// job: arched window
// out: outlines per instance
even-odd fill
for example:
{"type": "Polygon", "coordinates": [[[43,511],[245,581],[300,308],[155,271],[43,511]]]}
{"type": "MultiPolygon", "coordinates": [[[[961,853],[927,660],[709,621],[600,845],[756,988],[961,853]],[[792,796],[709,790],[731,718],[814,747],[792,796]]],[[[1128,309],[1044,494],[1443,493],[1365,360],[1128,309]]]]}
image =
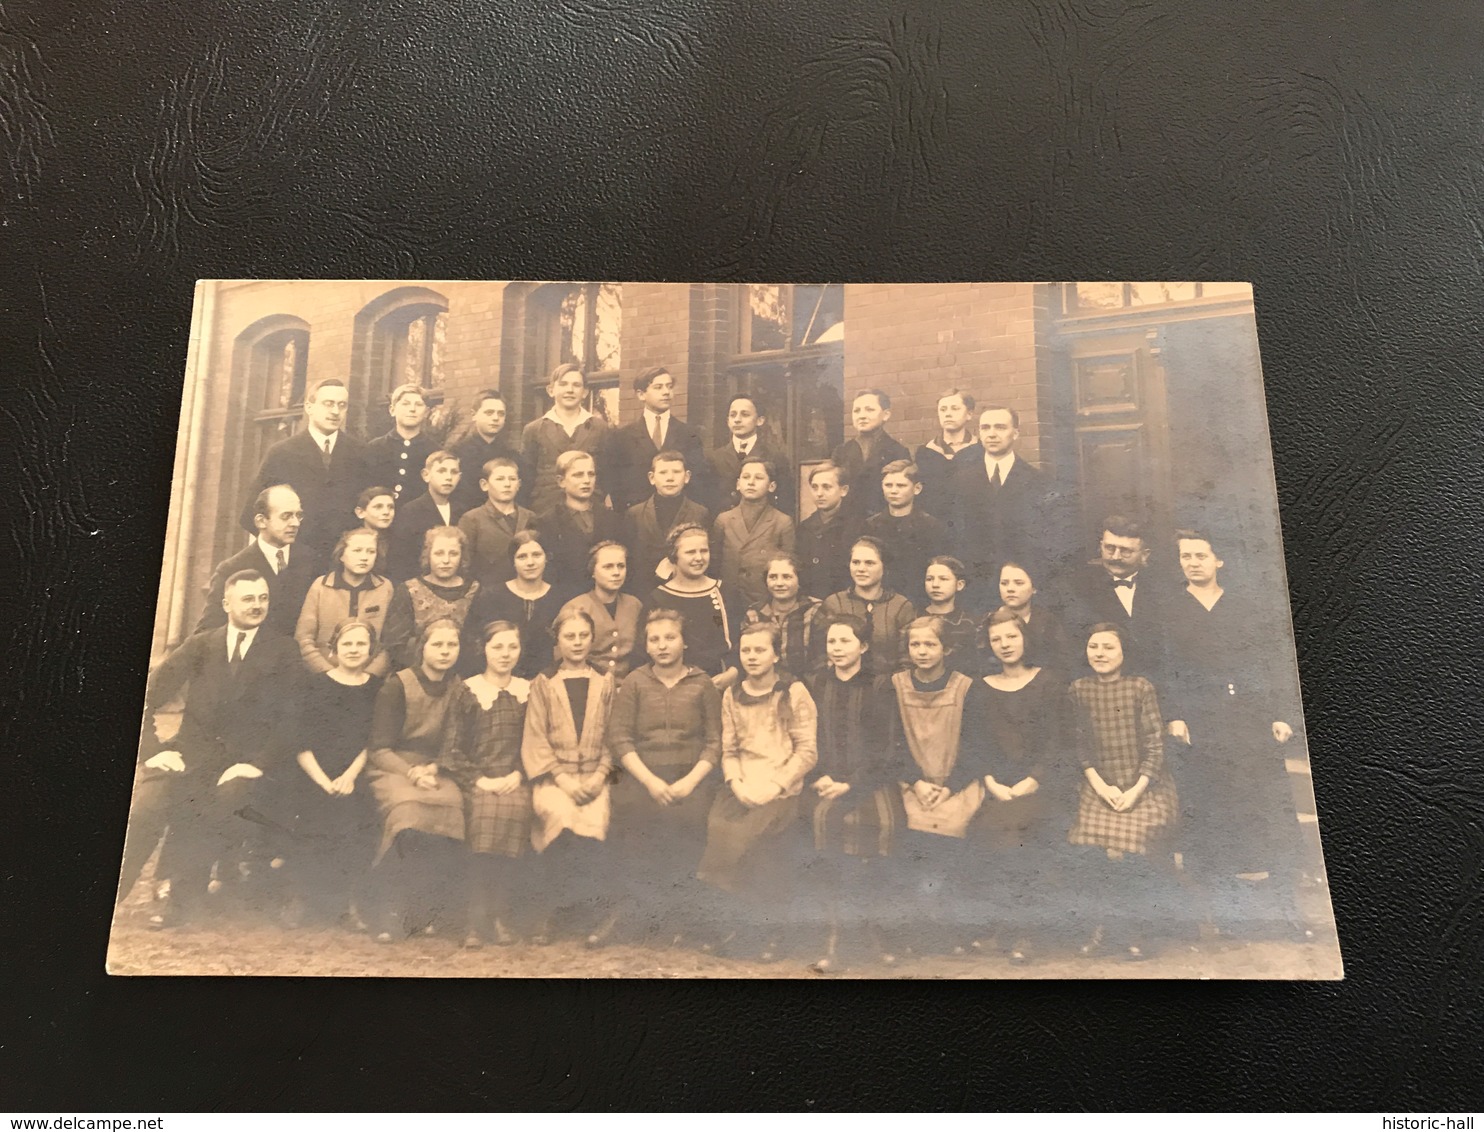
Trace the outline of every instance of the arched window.
{"type": "MultiPolygon", "coordinates": [[[[231,363],[234,401],[244,409],[240,418],[245,422],[242,446],[226,464],[222,481],[224,501],[240,501],[270,445],[295,433],[302,423],[310,334],[309,323],[297,317],[281,313],[261,319],[241,331],[234,340],[231,363]]],[[[236,502],[223,505],[214,544],[216,551],[228,550],[241,535],[236,528],[236,502]]]]}
{"type": "Polygon", "coordinates": [[[622,310],[621,285],[608,283],[548,284],[534,290],[528,298],[527,317],[540,388],[533,404],[545,406],[544,379],[556,366],[572,362],[583,368],[590,392],[589,409],[610,423],[617,426],[622,310]]]}
{"type": "Polygon", "coordinates": [[[261,320],[239,334],[234,353],[234,366],[237,370],[241,388],[245,388],[251,433],[241,462],[250,471],[255,470],[269,446],[295,433],[301,422],[306,383],[309,331],[308,323],[295,317],[283,315],[261,320]]]}
{"type": "Polygon", "coordinates": [[[430,405],[437,406],[443,400],[443,356],[449,304],[443,295],[423,287],[402,287],[386,293],[366,306],[357,316],[352,357],[351,421],[355,430],[375,435],[384,430],[385,415],[390,391],[403,383],[415,382],[428,391],[430,405]]]}

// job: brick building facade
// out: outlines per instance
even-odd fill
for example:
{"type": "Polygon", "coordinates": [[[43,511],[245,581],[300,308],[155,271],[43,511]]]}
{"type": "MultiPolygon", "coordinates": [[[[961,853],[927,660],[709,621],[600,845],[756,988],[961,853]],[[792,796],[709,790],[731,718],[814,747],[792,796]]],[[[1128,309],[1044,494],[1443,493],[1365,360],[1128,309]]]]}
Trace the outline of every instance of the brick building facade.
{"type": "Polygon", "coordinates": [[[402,380],[419,380],[457,423],[479,389],[498,387],[508,400],[511,430],[545,412],[544,377],[560,361],[581,362],[595,389],[595,410],[623,424],[640,412],[628,379],[651,365],[665,365],[677,380],[676,413],[720,440],[730,393],[754,390],[769,407],[770,427],[801,464],[824,456],[848,434],[849,399],[860,389],[879,385],[895,399],[889,431],[913,447],[934,436],[938,393],[954,386],[1019,412],[1022,456],[1049,469],[1092,517],[1113,508],[1137,510],[1159,524],[1218,521],[1269,560],[1278,553],[1275,520],[1241,501],[1271,501],[1271,476],[1250,288],[1231,284],[866,284],[830,285],[268,281],[200,284],[186,374],[154,651],[159,657],[194,625],[213,564],[243,545],[236,520],[249,480],[268,445],[300,426],[304,387],[318,377],[336,375],[350,381],[353,429],[368,438],[387,431],[386,396],[402,380]]]}

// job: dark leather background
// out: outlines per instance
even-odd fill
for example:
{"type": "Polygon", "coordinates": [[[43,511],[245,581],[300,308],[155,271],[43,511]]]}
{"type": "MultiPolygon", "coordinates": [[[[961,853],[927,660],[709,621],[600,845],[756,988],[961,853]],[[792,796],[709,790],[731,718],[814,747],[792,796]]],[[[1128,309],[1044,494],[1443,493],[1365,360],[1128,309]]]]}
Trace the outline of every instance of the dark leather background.
{"type": "Polygon", "coordinates": [[[1484,11],[1474,0],[1428,4],[1068,0],[752,3],[723,0],[549,0],[545,3],[8,0],[0,9],[0,321],[5,659],[0,1106],[50,1110],[494,1106],[1478,1108],[1480,1104],[1484,743],[1480,739],[1481,348],[1484,316],[1484,11]],[[1253,279],[1317,792],[1348,975],[1344,984],[621,984],[108,979],[102,972],[154,607],[194,279],[247,276],[682,279],[1253,279]]]}

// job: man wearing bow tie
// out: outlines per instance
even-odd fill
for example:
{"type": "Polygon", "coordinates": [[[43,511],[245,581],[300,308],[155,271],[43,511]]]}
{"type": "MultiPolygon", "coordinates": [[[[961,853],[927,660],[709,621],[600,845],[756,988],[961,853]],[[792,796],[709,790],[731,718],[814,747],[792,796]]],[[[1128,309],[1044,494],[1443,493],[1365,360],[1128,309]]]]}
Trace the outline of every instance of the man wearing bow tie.
{"type": "Polygon", "coordinates": [[[1158,579],[1151,577],[1146,568],[1150,550],[1141,525],[1136,521],[1116,514],[1105,519],[1099,542],[1099,557],[1084,566],[1076,582],[1076,626],[1081,635],[1078,648],[1086,643],[1086,631],[1094,624],[1109,622],[1127,626],[1131,637],[1123,672],[1157,678],[1155,670],[1159,658],[1166,597],[1158,579]]]}

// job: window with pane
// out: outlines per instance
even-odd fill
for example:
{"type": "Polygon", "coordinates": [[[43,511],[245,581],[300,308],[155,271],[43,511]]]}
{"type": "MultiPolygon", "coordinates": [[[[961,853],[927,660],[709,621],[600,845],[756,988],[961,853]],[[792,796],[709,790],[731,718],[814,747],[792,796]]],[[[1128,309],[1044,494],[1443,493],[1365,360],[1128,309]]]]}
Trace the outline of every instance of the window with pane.
{"type": "Polygon", "coordinates": [[[1121,311],[1145,307],[1195,302],[1201,300],[1251,298],[1251,286],[1245,283],[1194,282],[1079,282],[1064,284],[1064,309],[1067,314],[1083,314],[1121,311]]]}
{"type": "Polygon", "coordinates": [[[374,379],[373,394],[383,406],[391,390],[405,383],[414,383],[440,398],[444,381],[443,358],[448,316],[446,308],[423,303],[398,308],[379,319],[374,329],[373,357],[380,363],[374,379]]]}
{"type": "MultiPolygon", "coordinates": [[[[828,456],[843,438],[845,411],[843,396],[844,328],[844,286],[837,284],[738,284],[733,311],[734,353],[728,367],[730,394],[746,392],[760,396],[769,417],[768,429],[797,465],[828,456]]],[[[726,436],[724,421],[718,421],[715,435],[726,436]]],[[[718,414],[725,412],[727,397],[718,401],[718,414]]]]}
{"type": "Polygon", "coordinates": [[[549,284],[532,293],[528,307],[539,360],[537,368],[539,389],[535,403],[544,411],[550,405],[544,394],[546,376],[561,364],[577,364],[586,376],[590,394],[588,408],[611,425],[617,425],[621,358],[622,290],[619,284],[607,283],[549,284]]]}
{"type": "Polygon", "coordinates": [[[306,383],[309,331],[302,326],[286,326],[253,336],[249,341],[238,343],[243,353],[248,401],[252,414],[251,439],[243,458],[243,465],[255,469],[270,445],[295,433],[301,422],[306,383]]]}

